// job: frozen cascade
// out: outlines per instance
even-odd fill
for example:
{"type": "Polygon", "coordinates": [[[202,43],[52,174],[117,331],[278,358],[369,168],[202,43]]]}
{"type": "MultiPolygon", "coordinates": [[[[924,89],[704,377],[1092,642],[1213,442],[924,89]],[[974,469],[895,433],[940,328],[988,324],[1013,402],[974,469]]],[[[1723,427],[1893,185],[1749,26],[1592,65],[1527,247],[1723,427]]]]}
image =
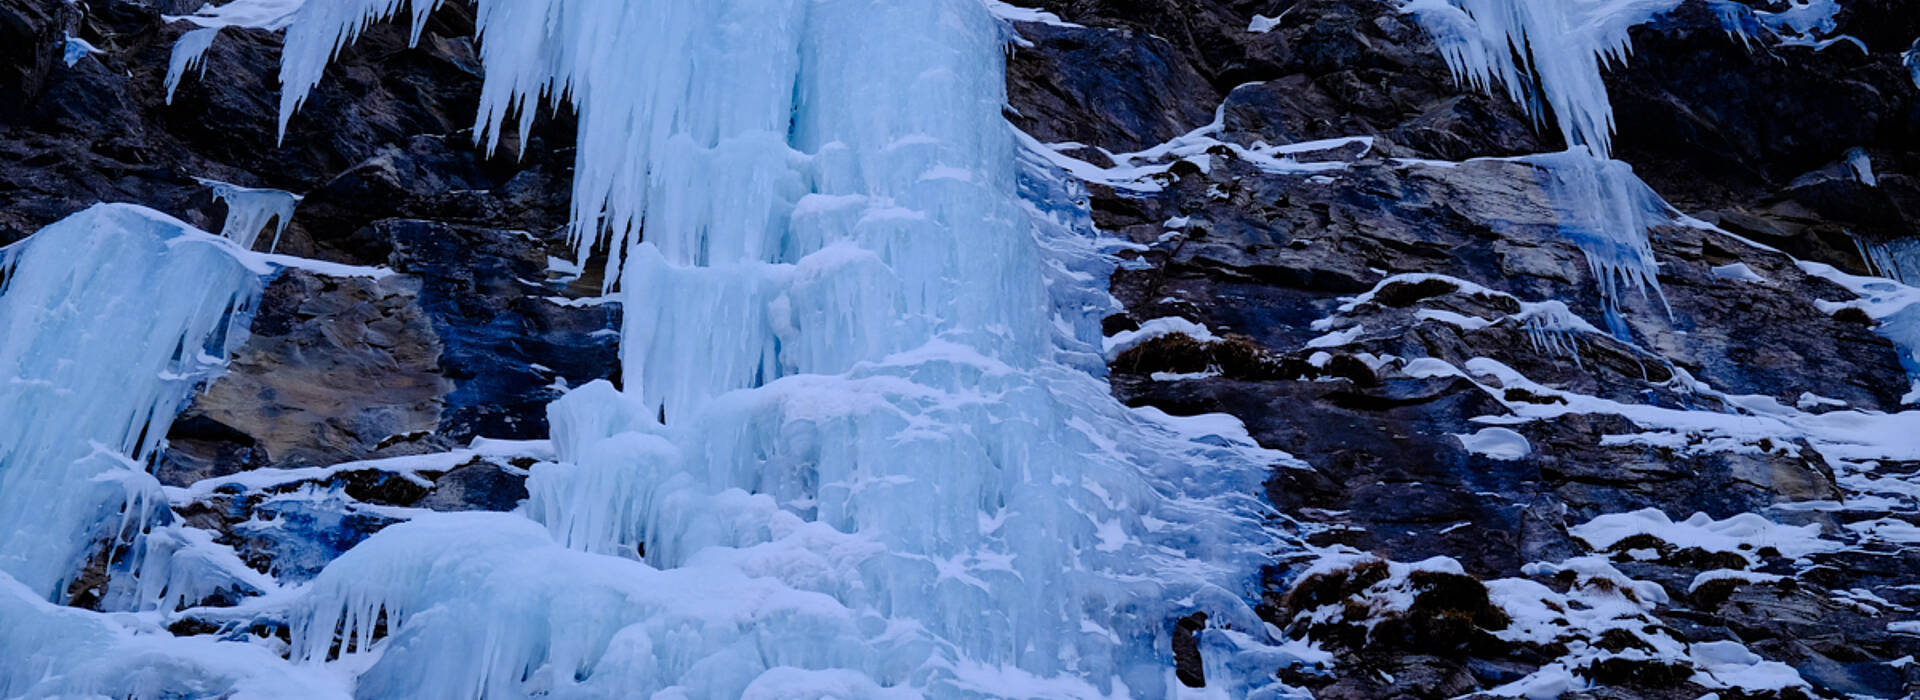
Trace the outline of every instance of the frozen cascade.
{"type": "MultiPolygon", "coordinates": [[[[1290,652],[1274,647],[1244,597],[1272,542],[1257,494],[1269,467],[1291,458],[1256,447],[1234,419],[1126,410],[1088,369],[1108,301],[1088,297],[1105,284],[1070,201],[1022,199],[1071,189],[1024,157],[1004,119],[1003,30],[977,0],[723,0],[623,3],[558,0],[480,0],[477,13],[486,78],[476,132],[495,143],[510,117],[565,99],[579,114],[573,229],[583,249],[606,244],[624,298],[623,391],[601,381],[574,390],[549,408],[557,460],[533,467],[527,507],[515,514],[429,515],[382,531],[325,568],[294,605],[294,658],[362,667],[356,694],[372,697],[627,697],[663,692],[672,697],[1171,696],[1170,621],[1195,609],[1209,613],[1208,657],[1229,683],[1263,683],[1290,652]]],[[[369,23],[403,11],[400,0],[355,0],[304,5],[289,29],[282,73],[283,126],[338,49],[369,23]]],[[[413,0],[404,8],[418,23],[437,3],[413,0]]]]}

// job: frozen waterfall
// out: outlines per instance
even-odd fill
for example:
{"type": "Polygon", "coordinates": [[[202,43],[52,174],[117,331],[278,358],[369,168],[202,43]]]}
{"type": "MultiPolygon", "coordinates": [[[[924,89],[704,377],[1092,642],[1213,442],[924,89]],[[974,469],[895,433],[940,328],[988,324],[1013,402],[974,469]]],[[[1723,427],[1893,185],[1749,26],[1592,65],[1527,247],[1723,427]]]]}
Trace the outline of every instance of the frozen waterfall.
{"type": "MultiPolygon", "coordinates": [[[[543,100],[569,100],[581,116],[573,214],[581,248],[608,243],[625,300],[624,391],[600,382],[575,390],[550,408],[558,461],[535,466],[522,514],[426,517],[382,532],[320,574],[296,616],[295,654],[311,662],[372,648],[380,654],[360,680],[363,694],[430,697],[679,693],[704,698],[773,692],[865,697],[891,694],[1096,696],[1170,694],[1169,620],[1198,608],[1242,631],[1264,629],[1242,599],[1264,553],[1257,485],[1279,454],[1258,450],[1235,425],[1128,412],[1096,377],[1063,362],[1097,341],[1084,317],[1102,307],[1055,305],[1038,236],[1073,234],[1037,212],[1066,202],[1021,202],[1018,145],[1003,118],[1003,30],[976,1],[899,3],[870,0],[602,3],[511,0],[478,5],[487,74],[477,131],[492,140],[543,100]],[[383,647],[373,640],[381,623],[393,634],[383,647]]],[[[334,50],[371,18],[400,12],[399,3],[309,3],[289,30],[283,105],[296,107],[334,50]]],[[[1221,658],[1256,664],[1266,651],[1254,637],[1217,634],[1221,658]]],[[[416,23],[434,3],[411,4],[416,23]]]]}

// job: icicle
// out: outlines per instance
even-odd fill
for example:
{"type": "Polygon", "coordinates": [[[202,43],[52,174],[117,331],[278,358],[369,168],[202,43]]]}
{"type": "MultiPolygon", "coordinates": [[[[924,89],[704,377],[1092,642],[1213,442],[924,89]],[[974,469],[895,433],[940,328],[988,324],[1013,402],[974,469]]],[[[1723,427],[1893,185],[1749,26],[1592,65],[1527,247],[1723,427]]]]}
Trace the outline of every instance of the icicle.
{"type": "Polygon", "coordinates": [[[1648,290],[1667,308],[1658,280],[1658,266],[1648,236],[1652,228],[1672,222],[1672,209],[1621,161],[1600,159],[1583,147],[1563,152],[1516,158],[1539,169],[1541,185],[1555,209],[1561,234],[1579,246],[1587,259],[1601,295],[1609,329],[1619,340],[1631,341],[1631,333],[1620,314],[1620,304],[1629,287],[1647,296],[1648,290]]]}
{"type": "Polygon", "coordinates": [[[1530,344],[1536,349],[1556,356],[1569,357],[1579,366],[1583,367],[1580,351],[1580,336],[1586,333],[1599,334],[1603,332],[1571,311],[1564,302],[1553,300],[1542,302],[1524,302],[1522,311],[1509,317],[1522,324],[1528,334],[1530,344]]]}
{"type": "Polygon", "coordinates": [[[439,0],[327,0],[320,2],[305,2],[301,0],[283,0],[270,5],[298,5],[285,20],[287,31],[280,72],[281,91],[278,132],[283,140],[291,114],[304,102],[309,92],[319,81],[327,63],[367,27],[398,12],[403,2],[410,2],[413,24],[411,39],[417,42],[427,17],[439,4],[439,0]]]}
{"type": "Polygon", "coordinates": [[[170,57],[168,73],[165,79],[166,95],[166,103],[171,104],[180,83],[187,71],[199,68],[199,75],[204,75],[204,55],[209,49],[220,31],[220,27],[206,27],[185,32],[176,42],[170,57]]]}
{"type": "Polygon", "coordinates": [[[1734,0],[1709,0],[1708,5],[1720,22],[1724,31],[1731,37],[1736,37],[1749,52],[1753,49],[1757,40],[1768,31],[1751,8],[1734,0]]]}
{"type": "Polygon", "coordinates": [[[1872,187],[1879,186],[1870,157],[1864,149],[1856,147],[1848,150],[1844,157],[1845,161],[1857,180],[1863,184],[1872,187]]]}
{"type": "Polygon", "coordinates": [[[140,462],[154,454],[174,416],[195,386],[223,368],[225,355],[245,339],[247,320],[261,287],[258,272],[238,262],[232,245],[149,209],[127,205],[98,205],[45,228],[7,252],[9,268],[0,297],[0,377],[7,377],[12,387],[0,395],[0,568],[50,599],[62,593],[59,582],[84,561],[97,523],[123,509],[129,491],[98,481],[126,468],[122,460],[88,458],[104,452],[140,462]]]}
{"type": "Polygon", "coordinates": [[[249,188],[212,180],[197,178],[199,182],[208,186],[215,201],[225,201],[228,209],[220,235],[234,241],[241,248],[251,250],[261,232],[271,223],[274,227],[275,234],[268,251],[276,250],[278,242],[288,225],[298,203],[303,197],[280,190],[263,188],[249,188]]]}
{"type": "Polygon", "coordinates": [[[234,0],[223,5],[204,5],[192,14],[183,16],[162,16],[167,21],[187,21],[200,27],[182,34],[174,44],[165,81],[167,104],[171,104],[178,87],[188,71],[197,68],[204,74],[204,57],[223,28],[236,27],[278,30],[286,28],[304,0],[234,0]]]}

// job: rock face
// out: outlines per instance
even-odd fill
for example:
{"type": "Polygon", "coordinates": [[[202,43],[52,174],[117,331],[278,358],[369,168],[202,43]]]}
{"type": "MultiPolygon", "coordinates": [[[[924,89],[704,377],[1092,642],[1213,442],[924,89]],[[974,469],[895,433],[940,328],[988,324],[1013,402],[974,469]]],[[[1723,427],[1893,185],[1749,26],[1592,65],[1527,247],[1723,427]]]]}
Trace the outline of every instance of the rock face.
{"type": "Polygon", "coordinates": [[[1623,300],[1624,332],[1541,332],[1545,303],[1597,324],[1608,314],[1584,249],[1564,234],[1541,172],[1524,162],[1464,159],[1564,149],[1511,103],[1459,88],[1415,21],[1389,2],[1061,2],[1042,3],[1063,22],[1022,24],[1010,85],[1015,123],[1095,167],[1206,125],[1215,115],[1184,103],[1210,99],[1220,110],[1205,157],[1168,161],[1152,184],[1091,183],[1091,212],[1102,229],[1134,243],[1112,284],[1127,313],[1107,320],[1110,332],[1170,316],[1199,322],[1223,341],[1161,340],[1115,358],[1113,387],[1122,400],[1182,414],[1224,412],[1242,418],[1255,438],[1314,466],[1276,470],[1266,494],[1306,546],[1272,569],[1265,615],[1272,624],[1335,653],[1330,667],[1283,669],[1282,676],[1322,697],[1452,697],[1490,691],[1556,694],[1591,685],[1591,697],[1799,697],[1819,693],[1904,698],[1920,688],[1904,661],[1920,641],[1891,623],[1914,618],[1911,593],[1871,574],[1915,554],[1900,544],[1858,535],[1862,522],[1913,520],[1912,503],[1859,490],[1861,470],[1905,471],[1889,460],[1836,464],[1801,438],[1723,440],[1656,430],[1644,409],[1749,414],[1761,396],[1780,406],[1898,412],[1909,384],[1895,348],[1864,315],[1831,309],[1854,295],[1794,258],[1865,272],[1859,243],[1919,234],[1911,205],[1920,97],[1897,57],[1920,27],[1872,2],[1850,3],[1838,31],[1881,38],[1869,55],[1849,46],[1818,50],[1728,37],[1706,3],[1691,2],[1634,32],[1635,55],[1606,77],[1620,120],[1618,155],[1682,212],[1698,217],[1650,232],[1660,288],[1623,300]],[[1806,556],[1699,549],[1649,535],[1644,549],[1597,547],[1579,527],[1604,515],[1646,510],[1718,520],[1754,513],[1824,533],[1830,544],[1806,556]],[[1509,588],[1540,583],[1584,608],[1607,606],[1582,595],[1651,584],[1613,627],[1518,633],[1509,588]],[[1696,673],[1723,640],[1794,669],[1805,683],[1759,689],[1696,673]],[[1365,147],[1325,145],[1279,166],[1246,156],[1250,148],[1353,136],[1372,137],[1365,147]],[[1867,154],[1879,178],[1868,186],[1843,162],[1853,148],[1867,154]],[[1570,684],[1552,692],[1530,684],[1559,664],[1570,684]],[[1405,564],[1439,557],[1458,570],[1405,564]],[[1594,398],[1549,420],[1529,418],[1594,398]]]}
{"type": "Polygon", "coordinates": [[[418,301],[418,284],[402,277],[333,279],[295,270],[283,274],[267,288],[252,327],[253,336],[230,363],[227,374],[210,385],[181,418],[158,474],[168,485],[185,486],[202,479],[224,476],[271,464],[329,464],[354,460],[431,434],[439,424],[453,383],[438,371],[443,346],[418,301]]]}
{"type": "MultiPolygon", "coordinates": [[[[1820,49],[1728,35],[1708,2],[1693,0],[1633,31],[1634,56],[1606,76],[1618,121],[1617,156],[1684,215],[1650,232],[1658,287],[1624,294],[1615,330],[1587,249],[1567,236],[1541,167],[1505,158],[1566,148],[1510,100],[1459,85],[1424,30],[1392,0],[1034,0],[1060,21],[1017,21],[1008,77],[1010,122],[1095,173],[1124,162],[1151,175],[1088,181],[1091,219],[1124,246],[1109,290],[1126,311],[1106,320],[1110,335],[1170,316],[1205,325],[1214,338],[1162,335],[1109,359],[1114,394],[1132,406],[1237,416],[1259,442],[1311,466],[1277,467],[1264,494],[1275,508],[1275,562],[1255,593],[1267,623],[1328,657],[1279,669],[1282,680],[1326,698],[1440,698],[1517,692],[1599,698],[1910,696],[1920,690],[1916,540],[1920,462],[1836,452],[1810,434],[1674,427],[1686,415],[1762,422],[1898,413],[1911,386],[1899,354],[1840,273],[1869,274],[1864,248],[1920,236],[1920,92],[1898,55],[1920,35],[1920,16],[1901,0],[1844,0],[1836,30],[1859,39],[1820,49]],[[1209,146],[1181,157],[1140,153],[1187,135],[1209,146]],[[1700,533],[1788,533],[1743,549],[1700,533]],[[1737,682],[1738,670],[1792,672],[1774,688],[1737,682]],[[1605,525],[1631,522],[1642,531],[1609,539],[1605,525]],[[1872,185],[1849,162],[1857,152],[1872,166],[1872,185]]],[[[470,143],[479,82],[468,10],[455,3],[433,14],[415,47],[397,26],[377,26],[347,51],[280,139],[275,131],[277,35],[229,28],[168,105],[162,78],[186,1],[0,2],[0,245],[98,201],[136,201],[216,230],[225,210],[195,177],[304,194],[278,251],[342,266],[333,272],[287,269],[267,288],[245,347],[175,424],[156,475],[191,498],[174,515],[214,533],[250,566],[298,582],[371,533],[421,510],[514,509],[526,495],[527,466],[547,457],[545,405],[568,387],[618,375],[617,308],[565,241],[572,117],[557,114],[492,158],[470,143]],[[59,56],[66,35],[105,49],[68,67],[59,56]]],[[[1181,683],[1206,686],[1210,622],[1201,613],[1166,622],[1181,683]]]]}

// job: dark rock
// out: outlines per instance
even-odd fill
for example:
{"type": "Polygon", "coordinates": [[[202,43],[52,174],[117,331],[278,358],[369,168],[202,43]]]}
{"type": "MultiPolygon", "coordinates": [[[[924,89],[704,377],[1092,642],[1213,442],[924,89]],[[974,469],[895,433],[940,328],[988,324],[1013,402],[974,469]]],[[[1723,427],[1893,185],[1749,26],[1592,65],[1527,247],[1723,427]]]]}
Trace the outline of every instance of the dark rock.
{"type": "Polygon", "coordinates": [[[439,427],[447,399],[455,386],[440,371],[442,343],[418,300],[418,282],[404,278],[328,278],[290,269],[269,285],[256,314],[252,337],[234,356],[227,370],[184,412],[174,435],[181,438],[156,471],[165,483],[177,485],[266,465],[326,465],[393,453],[394,437],[430,434],[439,427]]]}
{"type": "Polygon", "coordinates": [[[449,471],[435,480],[431,492],[414,504],[419,507],[445,511],[460,510],[510,511],[528,497],[524,470],[515,471],[488,460],[477,459],[449,471]]]}
{"type": "Polygon", "coordinates": [[[1175,662],[1175,670],[1178,680],[1187,687],[1201,688],[1206,686],[1203,661],[1197,635],[1206,628],[1207,616],[1204,612],[1197,612],[1176,621],[1172,634],[1172,649],[1175,662]]]}

